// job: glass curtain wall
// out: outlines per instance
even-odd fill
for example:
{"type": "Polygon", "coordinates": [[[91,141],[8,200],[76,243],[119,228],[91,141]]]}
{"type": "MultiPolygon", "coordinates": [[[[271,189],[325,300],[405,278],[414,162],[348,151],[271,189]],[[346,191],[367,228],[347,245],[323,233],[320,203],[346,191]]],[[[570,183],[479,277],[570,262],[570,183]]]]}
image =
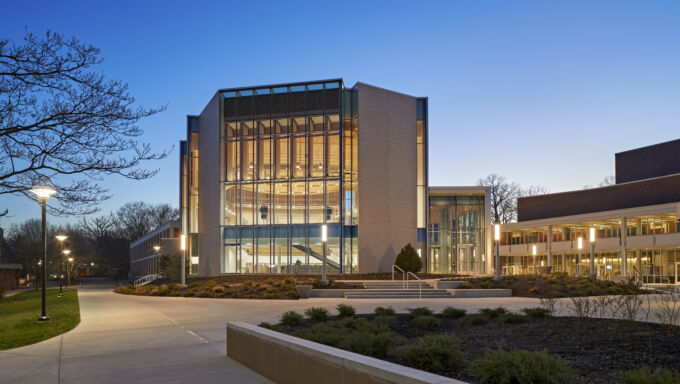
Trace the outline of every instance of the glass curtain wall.
{"type": "MultiPolygon", "coordinates": [[[[326,247],[328,273],[341,272],[343,263],[351,268],[351,256],[356,247],[355,241],[343,242],[343,227],[356,224],[356,212],[345,216],[347,190],[355,192],[356,162],[352,145],[356,145],[356,131],[354,125],[349,124],[349,136],[342,126],[344,92],[340,81],[323,82],[222,92],[222,142],[224,218],[224,254],[221,273],[321,273],[324,245],[321,238],[321,225],[329,226],[326,247]],[[353,157],[347,166],[346,156],[353,157]]],[[[355,207],[354,196],[350,195],[350,208],[355,207]]]]}
{"type": "Polygon", "coordinates": [[[188,274],[198,274],[198,268],[199,256],[198,237],[199,227],[198,223],[199,195],[199,147],[198,143],[199,137],[199,122],[197,116],[188,116],[187,119],[188,154],[186,166],[187,166],[188,186],[188,218],[187,222],[188,228],[188,259],[189,263],[188,274]]]}
{"type": "Polygon", "coordinates": [[[484,214],[485,204],[483,196],[430,196],[429,201],[429,221],[428,225],[429,239],[428,243],[430,268],[432,273],[461,274],[482,273],[485,267],[481,257],[485,252],[485,233],[484,226],[485,218],[484,214]]]}

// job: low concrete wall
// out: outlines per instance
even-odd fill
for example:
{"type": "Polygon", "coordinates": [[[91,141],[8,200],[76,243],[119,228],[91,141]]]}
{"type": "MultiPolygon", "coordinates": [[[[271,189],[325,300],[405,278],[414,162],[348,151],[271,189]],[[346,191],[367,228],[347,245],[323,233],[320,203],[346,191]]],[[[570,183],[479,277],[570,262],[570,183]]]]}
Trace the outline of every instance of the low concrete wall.
{"type": "Polygon", "coordinates": [[[497,297],[511,297],[512,293],[511,289],[447,289],[447,292],[451,293],[455,298],[474,298],[497,297]]]}
{"type": "Polygon", "coordinates": [[[388,383],[419,384],[465,384],[460,381],[391,363],[301,339],[242,322],[229,322],[227,326],[227,356],[268,378],[280,384],[322,383],[327,384],[384,384],[388,383]]]}
{"type": "Polygon", "coordinates": [[[344,298],[344,293],[347,291],[361,291],[361,289],[312,289],[310,293],[310,298],[344,298]]]}
{"type": "Polygon", "coordinates": [[[436,284],[436,289],[457,289],[463,283],[468,283],[465,281],[437,281],[436,284]]]}

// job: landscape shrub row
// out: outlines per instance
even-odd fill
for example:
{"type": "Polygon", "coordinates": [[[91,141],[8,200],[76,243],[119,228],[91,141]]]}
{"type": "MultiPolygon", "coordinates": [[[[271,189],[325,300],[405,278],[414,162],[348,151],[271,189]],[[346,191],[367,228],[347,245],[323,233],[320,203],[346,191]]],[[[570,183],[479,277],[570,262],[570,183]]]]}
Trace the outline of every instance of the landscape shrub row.
{"type": "MultiPolygon", "coordinates": [[[[309,340],[373,357],[385,359],[415,368],[479,383],[571,383],[579,380],[577,373],[566,360],[545,350],[505,349],[499,346],[491,346],[483,353],[473,355],[469,354],[456,335],[442,328],[444,321],[452,321],[465,327],[475,327],[485,324],[515,324],[527,322],[539,318],[548,319],[551,315],[543,308],[524,308],[521,313],[512,313],[501,307],[480,309],[479,313],[468,314],[464,309],[448,307],[437,314],[425,306],[408,309],[407,325],[402,315],[396,315],[394,309],[387,307],[376,307],[373,315],[357,316],[353,306],[340,304],[336,307],[337,315],[333,315],[326,309],[318,307],[309,308],[302,314],[292,311],[283,314],[277,325],[262,322],[261,326],[309,340]],[[401,324],[396,320],[401,316],[401,324]]],[[[632,384],[661,383],[679,383],[680,373],[666,369],[639,368],[616,373],[617,381],[632,384]]]]}

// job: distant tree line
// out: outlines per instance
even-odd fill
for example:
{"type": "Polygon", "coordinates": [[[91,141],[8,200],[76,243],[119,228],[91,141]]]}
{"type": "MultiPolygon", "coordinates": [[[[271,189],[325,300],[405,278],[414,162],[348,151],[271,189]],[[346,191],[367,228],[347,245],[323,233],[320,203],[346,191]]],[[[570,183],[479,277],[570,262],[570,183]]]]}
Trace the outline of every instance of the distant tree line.
{"type": "MultiPolygon", "coordinates": [[[[62,246],[54,237],[58,234],[68,235],[68,239],[64,241],[63,248],[71,251],[77,265],[89,265],[94,262],[96,270],[105,273],[112,273],[117,270],[128,270],[130,255],[129,244],[147,233],[171,221],[179,218],[179,211],[169,204],[150,204],[143,202],[128,202],[111,213],[83,219],[77,224],[59,225],[48,225],[48,273],[55,274],[59,271],[59,262],[62,246]]],[[[30,219],[18,224],[12,224],[4,233],[6,247],[5,251],[17,262],[23,265],[24,273],[36,274],[38,262],[42,257],[41,219],[30,219]]]]}

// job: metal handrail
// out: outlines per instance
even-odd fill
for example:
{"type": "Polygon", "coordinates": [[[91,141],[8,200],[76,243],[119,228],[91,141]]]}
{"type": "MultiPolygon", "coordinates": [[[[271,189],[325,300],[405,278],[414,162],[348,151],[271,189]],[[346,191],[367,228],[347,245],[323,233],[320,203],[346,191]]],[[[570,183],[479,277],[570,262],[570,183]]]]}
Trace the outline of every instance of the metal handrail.
{"type": "Polygon", "coordinates": [[[161,276],[157,274],[153,274],[151,275],[147,275],[137,279],[133,281],[133,286],[136,287],[140,285],[143,285],[157,279],[161,277],[161,276]]]}
{"type": "Polygon", "coordinates": [[[404,288],[408,285],[406,283],[407,277],[406,272],[395,264],[396,265],[392,265],[392,281],[394,281],[394,276],[395,268],[402,272],[402,288],[404,288]]]}
{"type": "Polygon", "coordinates": [[[406,289],[408,289],[408,279],[409,275],[411,275],[416,278],[419,282],[419,299],[422,299],[422,280],[413,273],[411,272],[407,272],[406,275],[406,289]]]}

